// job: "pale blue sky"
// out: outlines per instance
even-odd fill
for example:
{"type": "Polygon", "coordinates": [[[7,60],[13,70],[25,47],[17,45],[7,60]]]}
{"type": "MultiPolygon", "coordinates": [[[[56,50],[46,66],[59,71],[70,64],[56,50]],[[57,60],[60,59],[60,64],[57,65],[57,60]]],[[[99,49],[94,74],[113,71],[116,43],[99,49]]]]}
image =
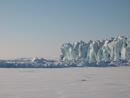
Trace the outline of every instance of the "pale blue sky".
{"type": "Polygon", "coordinates": [[[0,46],[1,44],[0,51],[0,58],[25,57],[36,57],[34,56],[49,58],[54,58],[59,56],[60,52],[60,47],[63,43],[70,42],[78,41],[82,40],[87,41],[91,39],[93,40],[100,39],[110,38],[112,36],[116,36],[119,34],[130,36],[130,0],[0,0],[0,46]]]}

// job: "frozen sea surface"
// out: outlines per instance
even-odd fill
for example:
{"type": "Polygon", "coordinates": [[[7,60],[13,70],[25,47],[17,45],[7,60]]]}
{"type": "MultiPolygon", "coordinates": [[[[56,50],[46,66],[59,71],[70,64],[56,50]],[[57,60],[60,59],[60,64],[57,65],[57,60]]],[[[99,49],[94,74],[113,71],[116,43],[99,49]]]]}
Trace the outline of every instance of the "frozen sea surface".
{"type": "Polygon", "coordinates": [[[6,68],[1,68],[0,71],[0,98],[130,98],[130,67],[107,67],[103,68],[91,67],[86,67],[84,68],[57,68],[49,69],[51,68],[35,69],[28,69],[30,68],[25,69],[11,68],[12,69],[6,68]]]}

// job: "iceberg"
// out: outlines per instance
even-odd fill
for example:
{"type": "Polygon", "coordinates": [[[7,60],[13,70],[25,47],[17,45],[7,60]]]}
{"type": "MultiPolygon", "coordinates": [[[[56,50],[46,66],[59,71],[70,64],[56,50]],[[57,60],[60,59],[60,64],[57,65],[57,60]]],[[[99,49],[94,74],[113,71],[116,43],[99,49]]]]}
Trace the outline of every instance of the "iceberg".
{"type": "Polygon", "coordinates": [[[129,38],[122,36],[117,36],[117,37],[109,39],[103,40],[99,40],[93,41],[91,40],[87,42],[82,41],[71,43],[64,43],[61,47],[61,54],[59,58],[59,60],[49,60],[49,59],[34,57],[36,58],[17,58],[9,60],[6,60],[0,59],[0,67],[9,68],[53,68],[72,67],[85,67],[83,66],[99,67],[104,66],[102,67],[113,66],[129,66],[130,64],[130,38],[129,38]]]}
{"type": "Polygon", "coordinates": [[[117,37],[105,40],[90,41],[88,42],[87,43],[82,41],[73,43],[66,43],[62,45],[61,50],[61,60],[65,62],[75,62],[73,61],[77,62],[78,61],[82,62],[86,62],[86,67],[87,65],[96,64],[94,65],[103,64],[107,64],[109,65],[114,63],[112,62],[119,62],[117,63],[125,62],[129,62],[130,58],[130,41],[127,37],[121,36],[119,36],[117,37]]]}

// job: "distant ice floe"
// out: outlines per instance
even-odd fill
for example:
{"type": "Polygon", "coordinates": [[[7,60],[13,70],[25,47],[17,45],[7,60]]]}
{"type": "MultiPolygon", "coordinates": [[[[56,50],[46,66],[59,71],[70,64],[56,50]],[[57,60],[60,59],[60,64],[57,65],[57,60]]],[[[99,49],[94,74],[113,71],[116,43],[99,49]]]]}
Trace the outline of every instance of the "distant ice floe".
{"type": "Polygon", "coordinates": [[[42,58],[34,57],[36,58],[22,58],[10,60],[5,60],[1,59],[0,62],[0,67],[5,67],[12,68],[16,67],[17,68],[54,68],[59,67],[57,68],[68,67],[75,67],[94,66],[99,66],[103,67],[112,66],[129,66],[130,64],[130,38],[128,38],[123,36],[119,36],[117,37],[105,40],[101,40],[85,42],[83,41],[72,43],[66,43],[61,46],[61,54],[59,60],[50,60],[42,58]]]}

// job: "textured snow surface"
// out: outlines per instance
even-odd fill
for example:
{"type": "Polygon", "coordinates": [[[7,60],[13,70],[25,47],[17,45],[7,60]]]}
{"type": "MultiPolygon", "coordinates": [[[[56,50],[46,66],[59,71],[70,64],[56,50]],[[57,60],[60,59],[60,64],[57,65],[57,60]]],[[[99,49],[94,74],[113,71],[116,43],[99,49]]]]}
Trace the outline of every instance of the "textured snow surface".
{"type": "Polygon", "coordinates": [[[51,68],[37,69],[32,69],[26,68],[28,69],[15,68],[17,69],[10,68],[12,69],[6,68],[7,69],[1,68],[0,71],[0,98],[130,98],[130,67],[107,67],[103,68],[95,67],[87,67],[83,68],[57,68],[49,69],[51,68]]]}

